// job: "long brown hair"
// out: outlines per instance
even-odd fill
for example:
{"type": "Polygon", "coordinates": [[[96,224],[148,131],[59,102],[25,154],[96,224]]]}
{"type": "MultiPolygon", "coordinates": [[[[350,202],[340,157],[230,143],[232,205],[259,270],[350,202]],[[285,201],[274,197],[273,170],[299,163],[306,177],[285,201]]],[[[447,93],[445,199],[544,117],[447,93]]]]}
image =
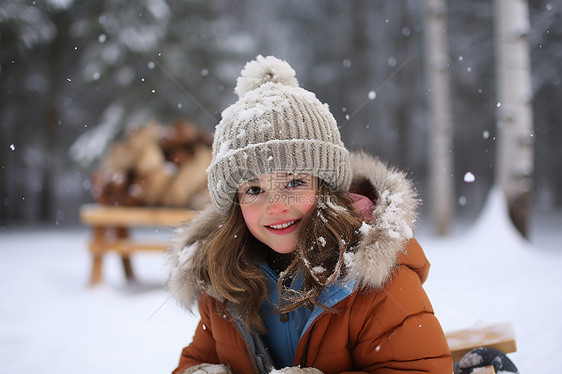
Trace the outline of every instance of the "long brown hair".
{"type": "Polygon", "coordinates": [[[235,305],[237,311],[244,320],[248,329],[253,332],[264,334],[267,330],[258,312],[268,294],[267,281],[259,266],[269,258],[276,257],[289,265],[280,273],[279,286],[279,313],[286,313],[302,306],[311,307],[315,305],[325,308],[317,300],[323,288],[335,282],[342,275],[344,252],[353,250],[358,237],[357,232],[362,222],[360,215],[353,207],[353,201],[347,193],[333,192],[320,180],[315,206],[302,219],[299,230],[296,248],[290,255],[279,255],[251,235],[245,223],[237,198],[226,220],[203,244],[203,249],[195,262],[195,269],[202,283],[211,287],[208,291],[235,305]],[[291,284],[294,279],[302,280],[300,289],[292,289],[291,284]]]}

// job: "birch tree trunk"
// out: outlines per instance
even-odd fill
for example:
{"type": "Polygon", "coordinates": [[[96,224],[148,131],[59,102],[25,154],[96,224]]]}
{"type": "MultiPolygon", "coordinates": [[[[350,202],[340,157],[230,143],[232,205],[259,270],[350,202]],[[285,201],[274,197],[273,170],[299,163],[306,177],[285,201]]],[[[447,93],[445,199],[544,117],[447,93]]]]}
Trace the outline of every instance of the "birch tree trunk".
{"type": "Polygon", "coordinates": [[[445,0],[427,0],[424,11],[425,64],[427,84],[427,94],[429,110],[429,131],[430,205],[433,223],[437,234],[442,236],[448,234],[453,213],[453,192],[454,188],[452,177],[453,172],[452,151],[452,127],[450,109],[450,89],[449,60],[447,44],[447,9],[445,0]]]}
{"type": "Polygon", "coordinates": [[[520,231],[522,235],[527,236],[528,220],[530,214],[533,166],[533,142],[532,93],[528,34],[530,29],[528,9],[528,3],[524,0],[494,0],[495,12],[495,27],[497,83],[498,102],[497,107],[497,135],[498,143],[495,175],[496,181],[506,196],[510,216],[516,228],[520,231]]]}

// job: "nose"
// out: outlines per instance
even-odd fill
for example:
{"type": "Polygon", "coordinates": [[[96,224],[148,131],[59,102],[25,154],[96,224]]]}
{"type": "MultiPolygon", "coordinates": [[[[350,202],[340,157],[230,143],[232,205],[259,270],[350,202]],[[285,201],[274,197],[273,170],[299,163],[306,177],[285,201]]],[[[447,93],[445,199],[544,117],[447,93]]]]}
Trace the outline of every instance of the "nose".
{"type": "Polygon", "coordinates": [[[276,215],[284,213],[289,210],[288,200],[286,195],[282,193],[273,193],[268,196],[266,211],[270,215],[276,215]]]}

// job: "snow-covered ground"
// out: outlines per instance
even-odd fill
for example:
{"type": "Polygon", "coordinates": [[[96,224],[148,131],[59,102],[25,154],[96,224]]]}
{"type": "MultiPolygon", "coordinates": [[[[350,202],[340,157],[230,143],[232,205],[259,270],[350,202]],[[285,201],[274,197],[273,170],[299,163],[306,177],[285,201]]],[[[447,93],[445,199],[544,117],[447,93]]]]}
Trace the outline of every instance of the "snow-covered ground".
{"type": "MultiPolygon", "coordinates": [[[[96,287],[87,287],[91,261],[87,251],[88,231],[84,229],[12,230],[0,232],[0,292],[2,296],[0,307],[0,373],[65,373],[100,374],[123,373],[148,374],[169,372],[175,367],[181,348],[189,342],[198,319],[182,310],[171,300],[164,286],[167,274],[166,261],[161,253],[140,254],[133,259],[138,281],[129,284],[125,281],[117,256],[108,255],[104,265],[104,283],[96,287]]],[[[556,250],[562,240],[562,227],[538,228],[532,233],[538,239],[532,244],[521,239],[506,221],[503,201],[493,192],[476,225],[450,238],[438,239],[420,230],[419,240],[433,265],[426,287],[445,331],[482,324],[511,322],[515,330],[519,351],[509,355],[523,373],[558,373],[562,363],[562,295],[558,289],[562,284],[562,251],[556,250]]]]}
{"type": "MultiPolygon", "coordinates": [[[[518,351],[509,355],[522,373],[559,373],[562,362],[562,292],[558,289],[562,284],[562,222],[558,220],[558,227],[551,226],[547,232],[535,224],[533,234],[535,243],[530,243],[522,238],[508,221],[505,204],[500,194],[493,190],[477,222],[464,233],[448,239],[437,239],[423,236],[420,240],[432,265],[429,278],[425,286],[444,329],[448,331],[482,324],[512,322],[515,332],[518,351]]],[[[544,226],[550,226],[552,221],[544,221],[544,226]]]]}

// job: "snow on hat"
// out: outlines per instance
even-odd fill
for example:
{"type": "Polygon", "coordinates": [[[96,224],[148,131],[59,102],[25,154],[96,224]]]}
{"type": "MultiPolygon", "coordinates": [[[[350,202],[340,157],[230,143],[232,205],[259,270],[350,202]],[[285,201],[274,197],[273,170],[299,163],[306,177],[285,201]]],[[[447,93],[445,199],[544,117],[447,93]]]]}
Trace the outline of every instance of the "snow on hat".
{"type": "Polygon", "coordinates": [[[330,112],[327,104],[322,104],[313,93],[299,87],[294,71],[288,63],[271,56],[265,57],[258,55],[256,59],[247,63],[238,78],[235,92],[240,99],[222,112],[222,119],[216,127],[213,145],[213,157],[208,170],[208,185],[212,202],[218,213],[227,214],[232,207],[234,195],[240,185],[263,174],[272,174],[277,172],[306,173],[321,178],[333,190],[347,191],[351,181],[351,171],[349,153],[342,142],[335,118],[330,112]]]}

